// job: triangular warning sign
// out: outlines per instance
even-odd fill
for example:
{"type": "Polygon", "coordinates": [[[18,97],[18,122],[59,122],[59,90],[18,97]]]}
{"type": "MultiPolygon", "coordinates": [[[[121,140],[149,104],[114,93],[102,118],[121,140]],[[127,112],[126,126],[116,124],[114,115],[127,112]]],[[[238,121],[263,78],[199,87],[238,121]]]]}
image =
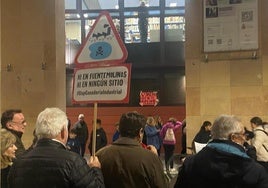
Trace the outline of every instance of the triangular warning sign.
{"type": "Polygon", "coordinates": [[[108,63],[122,63],[126,61],[127,55],[127,51],[125,46],[119,35],[118,31],[117,31],[112,19],[107,11],[102,11],[92,27],[92,28],[88,34],[86,39],[84,43],[80,49],[74,61],[79,64],[90,64],[103,62],[108,63]]]}

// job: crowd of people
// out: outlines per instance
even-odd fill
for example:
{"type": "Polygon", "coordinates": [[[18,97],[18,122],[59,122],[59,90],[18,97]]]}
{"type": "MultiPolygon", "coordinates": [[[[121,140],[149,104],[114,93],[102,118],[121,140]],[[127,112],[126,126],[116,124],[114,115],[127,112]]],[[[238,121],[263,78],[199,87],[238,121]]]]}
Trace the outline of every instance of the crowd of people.
{"type": "MultiPolygon", "coordinates": [[[[47,108],[38,114],[33,134],[34,138],[31,146],[27,150],[21,139],[27,125],[24,115],[21,110],[13,109],[3,112],[1,118],[1,187],[5,188],[28,187],[26,188],[41,187],[85,187],[89,188],[116,187],[153,187],[166,188],[170,187],[170,181],[164,171],[179,171],[173,188],[188,187],[243,187],[268,188],[268,124],[259,117],[254,117],[249,120],[252,130],[248,130],[237,117],[229,115],[219,115],[214,122],[204,121],[199,131],[192,141],[206,144],[201,151],[185,156],[179,169],[175,169],[173,163],[173,156],[175,148],[177,130],[181,129],[184,135],[182,139],[186,138],[186,120],[181,122],[171,116],[164,124],[159,116],[145,116],[137,112],[127,112],[123,114],[115,125],[116,129],[112,143],[108,144],[105,130],[101,126],[101,119],[96,119],[96,132],[95,149],[96,153],[88,158],[84,156],[86,147],[92,152],[93,132],[89,134],[84,115],[80,114],[76,123],[71,128],[69,120],[65,112],[58,108],[47,108]],[[159,155],[162,145],[164,150],[164,166],[159,155]],[[90,143],[86,145],[88,138],[90,143]]],[[[181,153],[186,154],[185,139],[183,145],[181,153]]]]}

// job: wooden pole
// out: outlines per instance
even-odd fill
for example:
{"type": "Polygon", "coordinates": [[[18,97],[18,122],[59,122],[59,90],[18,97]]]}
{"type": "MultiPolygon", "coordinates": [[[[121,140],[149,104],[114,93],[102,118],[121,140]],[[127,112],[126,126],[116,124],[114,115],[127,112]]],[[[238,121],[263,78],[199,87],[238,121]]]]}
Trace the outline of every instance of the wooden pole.
{"type": "Polygon", "coordinates": [[[92,129],[93,133],[92,146],[92,156],[95,157],[96,147],[96,131],[97,117],[97,102],[95,102],[94,105],[94,116],[93,123],[94,121],[93,126],[93,131],[92,129]]]}

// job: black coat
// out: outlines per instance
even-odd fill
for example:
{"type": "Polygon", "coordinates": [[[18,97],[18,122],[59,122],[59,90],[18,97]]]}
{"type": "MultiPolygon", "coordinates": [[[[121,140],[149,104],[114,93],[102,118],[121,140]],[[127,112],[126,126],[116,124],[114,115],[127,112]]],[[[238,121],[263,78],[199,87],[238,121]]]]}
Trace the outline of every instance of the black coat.
{"type": "Polygon", "coordinates": [[[194,142],[203,143],[208,143],[208,142],[211,138],[211,132],[209,131],[204,130],[206,129],[201,129],[196,135],[193,140],[194,142]]]}
{"type": "Polygon", "coordinates": [[[264,168],[256,162],[246,154],[244,148],[230,141],[211,141],[205,148],[195,155],[186,158],[180,171],[178,177],[176,184],[173,188],[194,188],[198,187],[207,188],[252,188],[268,188],[268,175],[264,168]]]}
{"type": "Polygon", "coordinates": [[[69,151],[60,143],[56,141],[49,139],[40,139],[35,148],[26,153],[14,162],[9,172],[8,181],[10,185],[10,188],[78,188],[104,188],[104,182],[102,174],[101,169],[97,168],[91,168],[87,165],[86,160],[76,153],[69,151]]]}
{"type": "Polygon", "coordinates": [[[26,150],[23,143],[21,138],[22,138],[23,133],[22,132],[14,131],[16,130],[6,129],[9,131],[15,136],[16,140],[15,145],[17,148],[16,153],[15,151],[16,158],[19,158],[26,150]]]}
{"type": "MultiPolygon", "coordinates": [[[[100,129],[96,129],[96,150],[95,150],[96,152],[100,149],[107,145],[107,138],[106,133],[103,128],[98,128],[100,129]]],[[[92,148],[93,136],[93,132],[91,132],[91,136],[89,146],[88,144],[88,148],[92,155],[92,148]]]]}

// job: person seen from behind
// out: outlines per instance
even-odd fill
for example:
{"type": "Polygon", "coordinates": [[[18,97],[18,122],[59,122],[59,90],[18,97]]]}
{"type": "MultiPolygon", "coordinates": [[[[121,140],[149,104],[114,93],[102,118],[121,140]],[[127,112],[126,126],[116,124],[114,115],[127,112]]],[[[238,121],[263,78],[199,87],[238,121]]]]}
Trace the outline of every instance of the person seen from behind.
{"type": "Polygon", "coordinates": [[[69,149],[71,151],[78,153],[80,156],[81,154],[81,145],[78,139],[77,138],[77,134],[75,129],[71,129],[69,132],[69,136],[66,144],[67,149],[69,149]]]}
{"type": "Polygon", "coordinates": [[[212,123],[209,121],[204,121],[199,131],[196,135],[193,140],[194,142],[203,143],[208,143],[211,138],[211,133],[212,123]]]}
{"type": "Polygon", "coordinates": [[[11,161],[16,158],[15,153],[17,149],[16,145],[15,147],[16,138],[12,133],[5,129],[1,129],[1,188],[8,188],[7,179],[8,174],[11,166],[13,162],[11,161]]]}
{"type": "Polygon", "coordinates": [[[70,151],[66,148],[66,144],[68,137],[68,122],[66,114],[58,108],[47,108],[38,115],[35,128],[38,140],[34,148],[15,160],[9,172],[8,178],[9,188],[51,188],[55,187],[66,188],[104,188],[104,182],[101,170],[101,165],[97,157],[90,157],[88,162],[82,156],[70,151]]]}
{"type": "Polygon", "coordinates": [[[257,162],[264,166],[268,174],[268,133],[264,130],[262,119],[259,117],[252,117],[250,121],[252,129],[254,133],[254,137],[252,139],[252,145],[256,148],[257,162]]]}
{"type": "Polygon", "coordinates": [[[174,165],[173,156],[175,148],[176,141],[175,132],[180,128],[182,124],[181,122],[176,120],[176,119],[172,117],[170,118],[169,118],[168,122],[164,124],[160,132],[160,135],[163,141],[163,145],[165,154],[165,164],[166,170],[171,172],[175,172],[176,170],[177,169],[173,168],[174,165]],[[169,133],[169,129],[172,129],[171,138],[167,138],[167,133],[169,133]]]}
{"type": "MultiPolygon", "coordinates": [[[[107,138],[105,130],[101,127],[102,121],[101,123],[101,119],[97,119],[96,122],[96,146],[95,150],[96,152],[103,147],[107,145],[107,138]]],[[[88,148],[92,156],[92,151],[93,135],[93,129],[91,132],[90,140],[90,144],[89,142],[88,148]]]]}
{"type": "Polygon", "coordinates": [[[109,145],[99,150],[96,154],[99,158],[102,165],[102,171],[104,176],[105,186],[109,188],[168,188],[168,183],[163,170],[163,166],[161,161],[159,157],[151,151],[149,149],[145,149],[141,146],[141,142],[143,135],[146,122],[146,118],[142,115],[136,112],[129,112],[122,114],[120,119],[119,124],[120,137],[116,141],[109,145]]]}
{"type": "Polygon", "coordinates": [[[147,144],[145,145],[152,145],[156,148],[158,156],[160,156],[160,147],[161,143],[160,134],[160,129],[159,131],[156,127],[156,124],[155,119],[151,116],[147,117],[147,119],[145,129],[145,134],[146,132],[147,140],[146,138],[147,144]]]}
{"type": "Polygon", "coordinates": [[[219,115],[214,122],[211,130],[212,140],[199,152],[197,154],[186,157],[180,170],[174,188],[191,188],[198,187],[215,188],[213,187],[222,188],[264,188],[268,187],[268,174],[263,166],[260,165],[247,155],[243,145],[245,141],[244,128],[243,124],[237,117],[230,115],[219,115]]]}

